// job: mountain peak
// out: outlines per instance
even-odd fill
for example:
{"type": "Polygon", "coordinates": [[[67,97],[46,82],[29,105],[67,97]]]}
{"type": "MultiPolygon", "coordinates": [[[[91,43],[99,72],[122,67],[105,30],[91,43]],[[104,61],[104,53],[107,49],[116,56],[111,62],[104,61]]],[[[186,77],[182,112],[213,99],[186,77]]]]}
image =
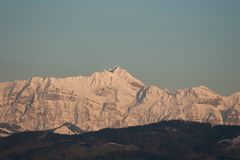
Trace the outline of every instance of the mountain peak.
{"type": "Polygon", "coordinates": [[[127,71],[127,70],[120,67],[116,65],[115,66],[110,68],[106,70],[105,71],[109,73],[114,74],[116,76],[123,78],[128,81],[133,82],[133,81],[138,83],[142,85],[144,85],[141,81],[137,79],[127,71]]]}
{"type": "Polygon", "coordinates": [[[211,90],[206,86],[200,86],[198,87],[194,87],[191,89],[198,93],[207,93],[216,94],[217,96],[217,93],[215,91],[211,90]]]}
{"type": "Polygon", "coordinates": [[[117,65],[114,66],[106,70],[107,71],[113,73],[120,71],[126,71],[126,70],[122,68],[117,65]]]}

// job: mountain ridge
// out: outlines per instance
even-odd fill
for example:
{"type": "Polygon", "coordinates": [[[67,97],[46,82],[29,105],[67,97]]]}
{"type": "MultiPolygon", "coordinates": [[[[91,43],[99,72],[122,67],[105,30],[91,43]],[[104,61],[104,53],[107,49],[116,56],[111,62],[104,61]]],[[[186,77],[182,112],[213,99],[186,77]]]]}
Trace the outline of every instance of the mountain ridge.
{"type": "Polygon", "coordinates": [[[222,96],[206,87],[202,86],[177,90],[174,94],[166,89],[161,89],[156,86],[150,85],[146,85],[141,81],[137,79],[121,67],[116,66],[101,72],[95,72],[88,76],[77,76],[61,78],[48,77],[44,78],[34,76],[29,80],[23,80],[11,82],[0,82],[0,123],[8,123],[20,126],[25,130],[46,130],[56,128],[65,123],[70,123],[77,126],[84,131],[92,131],[104,128],[121,128],[158,122],[162,120],[170,120],[175,119],[188,120],[200,122],[206,122],[214,124],[225,124],[240,125],[240,91],[227,96],[222,96]]]}

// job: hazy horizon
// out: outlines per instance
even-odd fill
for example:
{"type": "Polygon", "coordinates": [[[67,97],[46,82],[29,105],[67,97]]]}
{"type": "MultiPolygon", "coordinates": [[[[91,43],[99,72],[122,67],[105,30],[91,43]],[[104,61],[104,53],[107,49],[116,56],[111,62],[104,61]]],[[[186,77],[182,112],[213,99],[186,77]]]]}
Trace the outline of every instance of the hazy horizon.
{"type": "Polygon", "coordinates": [[[240,90],[240,30],[240,0],[200,0],[154,0],[148,1],[144,0],[120,1],[103,0],[81,1],[64,1],[60,0],[46,1],[33,1],[27,0],[15,1],[1,0],[0,6],[0,82],[24,79],[29,79],[33,76],[48,77],[48,76],[61,77],[81,75],[86,76],[94,72],[117,65],[125,69],[137,78],[145,83],[154,85],[174,91],[178,89],[202,85],[206,86],[222,95],[227,95],[240,90]]]}

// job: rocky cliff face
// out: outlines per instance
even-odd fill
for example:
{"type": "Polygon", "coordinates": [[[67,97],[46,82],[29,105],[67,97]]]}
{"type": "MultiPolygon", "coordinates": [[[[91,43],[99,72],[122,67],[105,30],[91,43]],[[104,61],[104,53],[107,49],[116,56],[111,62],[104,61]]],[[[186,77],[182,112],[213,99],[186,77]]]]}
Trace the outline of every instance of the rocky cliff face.
{"type": "Polygon", "coordinates": [[[34,77],[30,80],[26,80],[0,83],[0,123],[7,123],[19,126],[24,130],[44,130],[56,128],[67,123],[72,124],[80,128],[84,131],[88,131],[97,130],[108,127],[115,128],[146,124],[166,120],[178,119],[202,122],[208,122],[214,124],[229,124],[240,125],[240,93],[236,93],[228,97],[223,97],[203,86],[183,90],[179,90],[175,93],[171,93],[165,89],[160,89],[154,86],[146,86],[140,81],[136,79],[125,70],[119,67],[115,67],[101,72],[97,72],[88,77],[50,78],[46,78],[34,77]]]}

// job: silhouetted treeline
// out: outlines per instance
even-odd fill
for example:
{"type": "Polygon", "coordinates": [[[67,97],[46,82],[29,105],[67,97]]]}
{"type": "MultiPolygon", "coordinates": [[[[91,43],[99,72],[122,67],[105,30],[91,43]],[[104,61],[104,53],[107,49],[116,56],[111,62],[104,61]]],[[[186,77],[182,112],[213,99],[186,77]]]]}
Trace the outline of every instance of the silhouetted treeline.
{"type": "Polygon", "coordinates": [[[92,132],[74,136],[58,135],[54,134],[51,132],[27,132],[15,134],[9,137],[0,139],[0,159],[51,159],[102,159],[106,160],[115,159],[127,159],[131,160],[152,159],[175,159],[222,159],[239,160],[240,158],[240,144],[232,144],[231,139],[240,136],[240,127],[236,126],[213,126],[209,124],[175,120],[173,121],[164,121],[157,123],[143,126],[139,126],[120,129],[106,129],[96,132],[92,132]],[[239,147],[231,147],[234,145],[239,146],[239,147]]]}

